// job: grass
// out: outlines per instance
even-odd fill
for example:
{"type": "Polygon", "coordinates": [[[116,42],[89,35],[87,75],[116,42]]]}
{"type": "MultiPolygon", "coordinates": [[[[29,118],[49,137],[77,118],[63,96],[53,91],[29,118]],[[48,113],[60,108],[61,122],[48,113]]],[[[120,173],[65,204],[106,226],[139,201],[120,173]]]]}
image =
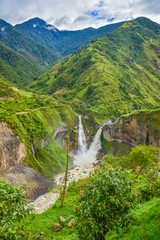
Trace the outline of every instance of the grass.
{"type": "Polygon", "coordinates": [[[72,192],[67,193],[64,204],[64,208],[61,208],[61,200],[59,199],[55,204],[55,205],[45,212],[41,214],[30,215],[28,218],[24,219],[22,223],[20,223],[24,225],[25,232],[28,240],[33,238],[37,236],[37,237],[40,236],[40,232],[44,232],[44,236],[39,239],[44,239],[51,240],[49,239],[60,240],[64,240],[62,239],[69,240],[78,240],[78,233],[75,227],[73,228],[68,228],[67,224],[68,224],[71,219],[76,219],[76,217],[73,211],[73,207],[75,203],[75,199],[78,193],[74,191],[70,191],[72,192]],[[65,217],[66,221],[65,225],[60,232],[56,232],[52,229],[52,225],[59,222],[58,217],[60,216],[65,217]]]}
{"type": "Polygon", "coordinates": [[[131,212],[135,215],[137,221],[136,223],[132,223],[129,227],[125,232],[121,229],[119,234],[116,234],[118,233],[112,231],[107,234],[106,236],[106,240],[119,240],[117,239],[126,240],[153,240],[159,240],[160,232],[160,200],[159,198],[155,198],[150,201],[143,204],[141,204],[137,205],[135,209],[131,212]]]}
{"type": "MultiPolygon", "coordinates": [[[[24,226],[25,234],[25,239],[29,240],[34,239],[46,239],[51,240],[49,239],[62,240],[75,240],[82,239],[78,236],[78,232],[76,227],[69,229],[67,225],[71,219],[76,219],[73,209],[75,204],[75,200],[79,194],[77,190],[76,192],[74,186],[73,189],[71,187],[68,192],[65,199],[65,203],[63,208],[60,207],[61,201],[60,199],[49,209],[45,212],[41,214],[34,214],[29,216],[20,223],[24,226]],[[59,223],[58,217],[60,216],[66,218],[66,222],[64,227],[59,232],[55,232],[52,228],[52,224],[59,223]],[[43,236],[40,235],[40,232],[44,232],[43,236]]],[[[138,204],[132,211],[135,220],[133,220],[128,229],[119,229],[119,234],[115,231],[111,231],[106,234],[106,240],[117,240],[121,239],[126,240],[159,240],[160,232],[160,198],[155,198],[151,200],[142,204],[138,204]]]]}

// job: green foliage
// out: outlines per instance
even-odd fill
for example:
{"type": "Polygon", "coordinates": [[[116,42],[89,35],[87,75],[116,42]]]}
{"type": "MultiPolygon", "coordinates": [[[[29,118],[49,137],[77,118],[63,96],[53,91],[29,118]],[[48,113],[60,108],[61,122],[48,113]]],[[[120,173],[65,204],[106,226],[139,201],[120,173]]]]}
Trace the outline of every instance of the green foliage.
{"type": "MultiPolygon", "coordinates": [[[[24,226],[25,240],[36,239],[36,237],[39,239],[44,239],[51,240],[49,239],[62,240],[76,240],[81,239],[82,233],[78,236],[78,231],[76,226],[70,229],[67,226],[68,222],[73,218],[77,221],[78,220],[73,210],[73,206],[77,206],[77,201],[74,201],[82,194],[88,183],[88,178],[84,179],[80,179],[78,182],[74,181],[70,183],[67,189],[66,198],[64,208],[61,208],[61,199],[58,200],[55,205],[42,214],[37,214],[31,215],[21,221],[20,226],[24,226]],[[58,232],[54,232],[51,227],[54,223],[58,223],[58,216],[66,217],[66,221],[65,226],[58,232]],[[44,232],[44,236],[39,235],[41,231],[44,232]]],[[[159,234],[159,209],[160,199],[151,199],[153,200],[146,202],[148,203],[139,204],[131,211],[130,215],[133,215],[136,220],[132,221],[127,228],[119,228],[115,230],[111,230],[105,235],[106,239],[110,239],[114,240],[119,239],[125,239],[129,240],[133,239],[140,240],[145,239],[150,240],[152,235],[153,240],[158,240],[159,234]]],[[[142,180],[140,175],[137,182],[137,187],[147,180],[142,180]]],[[[135,175],[129,173],[128,177],[134,181],[135,175]]],[[[138,190],[136,188],[136,192],[133,188],[133,190],[137,195],[138,190]]],[[[137,202],[135,200],[135,205],[137,202]]],[[[152,181],[150,178],[150,182],[152,181]]],[[[96,199],[96,192],[95,197],[96,199]]],[[[135,188],[135,186],[132,187],[135,188]]],[[[140,195],[137,196],[140,197],[140,195]]],[[[125,220],[128,221],[128,219],[125,220]]]]}
{"type": "Polygon", "coordinates": [[[134,183],[133,186],[133,191],[136,193],[137,197],[137,202],[142,202],[147,201],[154,197],[160,197],[160,182],[158,176],[158,169],[157,167],[158,163],[158,159],[157,155],[159,151],[159,149],[152,146],[146,146],[139,145],[135,148],[132,148],[130,152],[123,156],[118,156],[108,155],[104,157],[104,161],[108,164],[113,166],[114,167],[119,166],[123,168],[124,169],[130,169],[133,173],[132,175],[130,172],[130,176],[134,183]]]}
{"type": "Polygon", "coordinates": [[[83,30],[75,31],[61,31],[57,29],[55,34],[55,31],[49,30],[45,27],[44,27],[46,24],[43,20],[38,18],[33,18],[35,19],[30,19],[30,20],[21,24],[16,25],[15,28],[27,35],[35,41],[46,46],[46,47],[58,52],[59,53],[61,57],[63,57],[72,53],[76,51],[88,43],[94,39],[92,38],[98,37],[113,31],[123,24],[122,23],[122,22],[114,24],[110,24],[100,28],[96,29],[92,28],[88,28],[83,30]],[[33,24],[37,24],[36,28],[33,28],[33,24]]]}
{"type": "Polygon", "coordinates": [[[0,120],[6,121],[8,125],[19,137],[20,141],[24,143],[26,152],[25,162],[31,167],[38,171],[42,172],[47,178],[53,179],[56,174],[63,171],[65,167],[65,160],[66,154],[64,149],[62,149],[54,139],[54,133],[57,127],[60,125],[64,126],[68,122],[74,121],[75,116],[72,111],[71,107],[65,105],[60,103],[54,99],[46,96],[42,96],[19,90],[4,82],[0,78],[0,97],[3,97],[0,100],[0,120]],[[36,157],[34,157],[31,151],[31,141],[33,142],[36,154],[36,157]],[[42,146],[42,142],[44,142],[44,146],[42,146]]]}
{"type": "Polygon", "coordinates": [[[112,167],[116,167],[117,165],[125,169],[131,169],[136,173],[139,175],[139,173],[150,171],[151,167],[152,168],[158,167],[158,155],[159,149],[154,147],[150,145],[149,146],[143,145],[139,145],[136,147],[132,148],[130,152],[123,156],[120,156],[106,155],[103,160],[110,164],[114,166],[112,167]]]}
{"type": "MultiPolygon", "coordinates": [[[[39,74],[43,73],[47,70],[58,60],[59,56],[59,55],[55,49],[50,49],[43,45],[38,43],[28,36],[9,24],[6,27],[6,23],[2,20],[0,20],[0,27],[4,27],[5,24],[5,34],[0,34],[0,41],[1,41],[10,48],[17,52],[17,53],[22,60],[26,59],[25,60],[25,61],[30,63],[37,73],[37,70],[39,74]]],[[[27,71],[30,71],[29,67],[27,71]]],[[[11,60],[13,60],[12,57],[11,60]]],[[[14,62],[11,63],[14,64],[14,62]]]]}
{"type": "Polygon", "coordinates": [[[20,226],[24,226],[24,231],[25,235],[24,239],[27,240],[35,239],[36,235],[38,239],[55,240],[77,240],[79,239],[77,230],[75,227],[71,228],[68,228],[68,224],[71,219],[75,219],[77,222],[77,218],[73,210],[73,207],[75,203],[75,199],[78,194],[78,192],[75,188],[68,191],[67,191],[65,199],[65,203],[63,209],[61,206],[61,199],[58,199],[56,203],[48,209],[48,210],[41,214],[33,214],[28,216],[21,221],[20,226]],[[59,232],[55,232],[52,228],[53,223],[59,223],[59,216],[65,217],[66,221],[64,227],[59,232]],[[44,236],[40,236],[40,232],[44,232],[44,236]]]}
{"type": "Polygon", "coordinates": [[[17,227],[17,221],[18,223],[21,219],[32,211],[32,208],[27,205],[26,202],[26,197],[25,195],[24,188],[20,187],[14,187],[10,185],[7,181],[1,180],[0,181],[0,238],[4,240],[15,239],[21,239],[23,231],[20,227],[17,227]]]}
{"type": "Polygon", "coordinates": [[[0,73],[6,80],[7,81],[17,86],[22,87],[23,87],[30,83],[34,78],[35,77],[43,73],[44,72],[39,69],[37,69],[36,65],[30,62],[27,58],[15,51],[8,47],[4,44],[1,41],[0,44],[0,65],[1,73],[0,73]]]}
{"type": "Polygon", "coordinates": [[[135,190],[138,194],[138,201],[141,202],[149,201],[150,200],[154,197],[160,197],[160,179],[153,179],[149,178],[145,178],[140,180],[140,184],[135,187],[135,190]]]}
{"type": "Polygon", "coordinates": [[[150,145],[149,146],[143,145],[145,146],[139,145],[135,148],[132,148],[132,150],[128,155],[128,163],[130,167],[131,168],[132,168],[134,172],[138,169],[139,169],[139,173],[142,170],[150,169],[152,167],[157,166],[158,162],[158,157],[157,157],[159,150],[159,149],[154,147],[150,145]]]}
{"type": "Polygon", "coordinates": [[[106,234],[106,240],[143,240],[141,239],[150,240],[159,240],[160,232],[159,222],[160,218],[159,219],[160,213],[160,198],[156,199],[152,199],[151,201],[141,204],[137,205],[135,209],[133,209],[132,214],[135,215],[136,221],[137,222],[132,222],[127,230],[128,231],[121,229],[117,234],[114,230],[106,234]]]}
{"type": "Polygon", "coordinates": [[[53,180],[55,175],[60,172],[62,172],[65,170],[66,154],[65,150],[60,147],[56,141],[57,140],[53,140],[53,142],[42,148],[37,148],[36,151],[36,157],[38,160],[39,165],[40,163],[40,167],[41,171],[44,175],[46,177],[53,180]]]}
{"type": "Polygon", "coordinates": [[[104,239],[105,234],[111,229],[115,227],[125,226],[129,223],[130,217],[129,213],[131,209],[134,205],[135,196],[131,192],[131,183],[129,180],[129,175],[127,172],[123,172],[119,169],[111,169],[104,165],[102,167],[91,174],[86,185],[83,190],[82,194],[80,196],[78,201],[78,205],[76,208],[79,219],[78,227],[79,229],[80,238],[85,239],[98,239],[96,240],[104,239]]]}
{"type": "Polygon", "coordinates": [[[65,58],[57,63],[50,71],[46,73],[37,80],[32,87],[40,93],[45,92],[52,95],[57,89],[65,89],[65,94],[63,91],[55,96],[59,99],[63,99],[67,102],[71,102],[76,111],[84,114],[91,114],[95,121],[100,122],[108,117],[113,118],[132,111],[136,109],[156,107],[160,104],[160,87],[158,70],[159,72],[159,33],[158,28],[160,29],[159,25],[155,24],[148,19],[146,20],[138,19],[127,22],[111,33],[92,42],[77,52],[65,58]]]}

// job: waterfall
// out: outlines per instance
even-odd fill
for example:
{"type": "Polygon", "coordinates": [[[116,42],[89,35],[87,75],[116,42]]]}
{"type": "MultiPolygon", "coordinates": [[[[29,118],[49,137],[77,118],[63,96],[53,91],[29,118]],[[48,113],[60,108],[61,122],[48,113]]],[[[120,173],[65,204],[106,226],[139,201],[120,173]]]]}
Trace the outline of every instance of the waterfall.
{"type": "Polygon", "coordinates": [[[101,148],[101,143],[100,139],[102,131],[102,127],[100,127],[95,135],[93,140],[89,148],[89,151],[93,151],[97,153],[101,148]]]}
{"type": "Polygon", "coordinates": [[[31,150],[34,157],[35,157],[35,152],[34,147],[32,141],[31,142],[31,150]]]}
{"type": "Polygon", "coordinates": [[[119,119],[113,120],[108,120],[100,126],[100,127],[97,131],[92,142],[88,148],[86,139],[84,131],[82,122],[81,115],[79,115],[78,132],[78,151],[72,155],[73,157],[73,162],[77,165],[83,165],[90,164],[96,161],[96,156],[98,152],[101,148],[101,137],[102,129],[105,125],[109,125],[114,124],[112,123],[116,121],[119,119]]]}
{"type": "Polygon", "coordinates": [[[79,119],[78,130],[78,151],[82,153],[86,152],[87,150],[87,143],[83,127],[81,117],[81,115],[79,115],[79,119]]]}
{"type": "Polygon", "coordinates": [[[74,154],[73,155],[73,160],[76,165],[83,165],[93,163],[96,159],[97,152],[99,151],[101,147],[101,143],[100,139],[102,130],[102,127],[100,127],[95,135],[93,140],[89,147],[90,148],[88,148],[86,139],[82,123],[81,117],[79,114],[78,132],[78,151],[74,154]]]}

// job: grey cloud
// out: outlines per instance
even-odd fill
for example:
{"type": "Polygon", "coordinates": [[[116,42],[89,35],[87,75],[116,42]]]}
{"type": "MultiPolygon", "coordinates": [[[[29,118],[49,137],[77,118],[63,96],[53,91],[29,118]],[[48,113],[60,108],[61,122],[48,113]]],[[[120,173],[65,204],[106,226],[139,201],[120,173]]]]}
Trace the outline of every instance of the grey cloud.
{"type": "Polygon", "coordinates": [[[74,20],[73,25],[75,23],[84,22],[89,19],[90,19],[90,17],[86,15],[83,15],[78,17],[74,20]]]}
{"type": "Polygon", "coordinates": [[[160,7],[159,0],[124,0],[122,1],[116,0],[67,0],[0,0],[0,18],[1,18],[12,24],[20,23],[34,17],[39,17],[61,29],[80,29],[88,27],[97,27],[108,24],[106,19],[96,19],[96,17],[91,16],[87,16],[85,13],[88,11],[99,11],[99,15],[108,18],[115,18],[115,22],[131,19],[140,16],[145,16],[150,18],[160,23],[160,7]]]}
{"type": "Polygon", "coordinates": [[[58,19],[57,18],[53,24],[54,25],[58,28],[60,29],[61,28],[66,28],[64,27],[68,26],[69,22],[71,25],[71,21],[69,17],[66,16],[62,17],[58,19]]]}

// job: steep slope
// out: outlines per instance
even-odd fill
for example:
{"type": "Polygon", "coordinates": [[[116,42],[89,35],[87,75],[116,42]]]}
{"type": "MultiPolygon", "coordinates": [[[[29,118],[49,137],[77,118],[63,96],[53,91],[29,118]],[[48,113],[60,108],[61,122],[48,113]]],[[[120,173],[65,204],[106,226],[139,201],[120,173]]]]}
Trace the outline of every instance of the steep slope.
{"type": "Polygon", "coordinates": [[[43,20],[36,17],[36,18],[31,19],[21,24],[16,25],[15,28],[26,34],[30,37],[35,41],[44,45],[52,49],[57,49],[62,57],[72,53],[74,51],[76,51],[81,47],[88,43],[94,38],[108,33],[111,32],[116,29],[123,24],[122,23],[122,22],[116,24],[112,24],[96,29],[92,28],[88,28],[83,30],[73,31],[61,31],[56,28],[53,26],[47,23],[43,20]]]}
{"type": "Polygon", "coordinates": [[[58,55],[57,51],[53,50],[54,49],[51,50],[45,46],[36,42],[29,37],[25,34],[14,28],[14,27],[2,20],[0,20],[0,30],[1,28],[0,35],[0,40],[4,43],[9,47],[23,55],[36,66],[37,70],[41,71],[41,73],[45,72],[48,69],[57,61],[59,56],[58,55]]]}
{"type": "Polygon", "coordinates": [[[37,67],[32,63],[25,57],[17,52],[8,47],[0,41],[0,67],[1,71],[0,72],[0,76],[3,76],[5,79],[7,81],[14,84],[15,85],[21,87],[23,87],[30,83],[36,76],[40,75],[41,71],[40,70],[38,71],[37,67]]]}
{"type": "Polygon", "coordinates": [[[59,35],[59,30],[53,26],[49,24],[48,24],[43,20],[37,17],[32,19],[31,19],[21,24],[17,24],[15,27],[15,29],[19,30],[23,33],[27,35],[35,41],[48,47],[54,50],[56,50],[55,47],[56,36],[59,35]]]}
{"type": "Polygon", "coordinates": [[[103,131],[103,139],[106,139],[107,141],[118,140],[127,142],[136,146],[137,145],[142,144],[151,145],[156,147],[160,147],[160,108],[153,110],[137,110],[131,113],[132,114],[122,115],[121,118],[114,124],[109,126],[109,125],[104,126],[103,131]]]}
{"type": "Polygon", "coordinates": [[[91,114],[99,121],[103,120],[107,117],[115,117],[125,113],[130,112],[134,109],[138,109],[144,107],[153,107],[160,104],[160,46],[160,25],[145,18],[138,18],[138,19],[131,21],[125,23],[113,32],[94,41],[75,53],[58,62],[51,70],[38,79],[32,87],[40,92],[44,92],[48,94],[55,94],[58,98],[62,97],[64,100],[71,101],[74,105],[76,110],[84,114],[91,114]]]}
{"type": "Polygon", "coordinates": [[[45,182],[44,176],[52,180],[53,180],[56,173],[64,171],[66,159],[66,154],[64,149],[60,146],[56,140],[56,134],[62,131],[66,132],[66,123],[68,122],[74,121],[75,115],[70,107],[63,104],[59,104],[55,99],[19,90],[11,85],[4,82],[4,78],[0,78],[0,178],[8,179],[12,184],[17,185],[25,184],[28,188],[29,197],[35,196],[37,192],[44,192],[42,188],[44,185],[45,189],[53,183],[49,182],[45,182]],[[43,174],[44,175],[39,175],[38,171],[43,174]]]}

